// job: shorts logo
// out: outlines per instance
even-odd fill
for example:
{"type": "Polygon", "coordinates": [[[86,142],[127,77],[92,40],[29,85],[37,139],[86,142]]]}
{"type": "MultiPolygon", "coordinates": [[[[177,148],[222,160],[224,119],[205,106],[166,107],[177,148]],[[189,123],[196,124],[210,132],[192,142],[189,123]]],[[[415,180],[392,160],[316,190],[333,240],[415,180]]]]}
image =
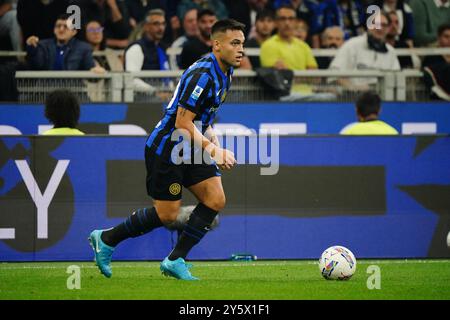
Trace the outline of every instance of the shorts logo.
{"type": "Polygon", "coordinates": [[[197,100],[200,96],[203,90],[203,88],[197,85],[193,91],[191,95],[191,96],[193,100],[197,100]]]}
{"type": "Polygon", "coordinates": [[[169,192],[173,195],[177,195],[181,192],[181,188],[180,184],[176,183],[172,183],[174,184],[171,184],[169,188],[169,192]]]}

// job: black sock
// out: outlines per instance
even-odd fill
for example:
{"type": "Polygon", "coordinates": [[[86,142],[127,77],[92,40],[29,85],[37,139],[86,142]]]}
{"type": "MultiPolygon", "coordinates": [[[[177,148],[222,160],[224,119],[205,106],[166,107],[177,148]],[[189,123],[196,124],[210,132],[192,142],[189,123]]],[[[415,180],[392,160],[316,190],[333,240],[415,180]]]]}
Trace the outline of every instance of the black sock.
{"type": "Polygon", "coordinates": [[[168,257],[171,261],[175,260],[181,257],[185,259],[190,250],[199,242],[210,229],[211,224],[218,213],[218,212],[208,207],[201,203],[199,203],[193,211],[175,247],[168,257]]]}
{"type": "Polygon", "coordinates": [[[114,247],[122,241],[131,237],[137,237],[147,233],[151,231],[156,228],[163,226],[163,224],[159,218],[156,211],[154,207],[148,209],[146,208],[137,210],[122,223],[111,229],[102,232],[101,237],[102,241],[106,244],[110,246],[114,247]]]}

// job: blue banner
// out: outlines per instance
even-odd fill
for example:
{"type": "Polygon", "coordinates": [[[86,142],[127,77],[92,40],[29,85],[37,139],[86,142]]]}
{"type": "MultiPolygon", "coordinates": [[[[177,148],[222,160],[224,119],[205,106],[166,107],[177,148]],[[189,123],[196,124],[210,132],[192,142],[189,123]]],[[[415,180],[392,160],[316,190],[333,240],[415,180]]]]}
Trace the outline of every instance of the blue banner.
{"type": "MultiPolygon", "coordinates": [[[[190,254],[189,259],[227,259],[235,252],[249,252],[263,259],[291,259],[318,258],[323,250],[332,245],[342,245],[351,249],[358,258],[393,258],[450,257],[445,241],[450,225],[450,137],[404,137],[281,137],[279,141],[279,157],[272,157],[272,163],[241,163],[232,171],[223,173],[224,188],[227,195],[227,207],[221,214],[219,227],[209,233],[190,254]],[[261,175],[261,167],[279,166],[275,175],[261,175]]],[[[134,210],[143,207],[151,207],[152,203],[145,190],[145,166],[143,161],[145,137],[0,137],[0,261],[90,260],[94,257],[86,239],[93,229],[112,227],[121,222],[134,210]]],[[[114,253],[114,260],[160,260],[168,254],[176,240],[176,233],[161,228],[145,236],[123,242],[114,253]]],[[[185,204],[196,204],[187,190],[183,190],[185,204]]],[[[250,149],[247,144],[243,150],[235,147],[237,157],[250,149]]],[[[258,144],[258,151],[264,146],[258,144]]]]}
{"type": "MultiPolygon", "coordinates": [[[[352,103],[314,103],[270,103],[236,104],[228,103],[221,107],[217,120],[217,128],[237,127],[241,129],[251,129],[257,132],[265,128],[276,128],[281,127],[282,132],[294,134],[339,134],[344,127],[356,121],[355,108],[352,103]]],[[[91,134],[110,134],[116,132],[128,134],[145,134],[150,132],[161,118],[164,107],[159,104],[88,104],[81,107],[80,129],[91,134]],[[122,128],[115,132],[114,128],[122,128]]],[[[380,118],[394,127],[401,133],[450,134],[450,103],[442,102],[384,102],[380,118]]],[[[44,116],[44,106],[38,105],[0,104],[0,133],[6,134],[7,130],[4,126],[9,126],[10,132],[14,131],[18,134],[38,134],[40,125],[50,125],[44,116]]]]}

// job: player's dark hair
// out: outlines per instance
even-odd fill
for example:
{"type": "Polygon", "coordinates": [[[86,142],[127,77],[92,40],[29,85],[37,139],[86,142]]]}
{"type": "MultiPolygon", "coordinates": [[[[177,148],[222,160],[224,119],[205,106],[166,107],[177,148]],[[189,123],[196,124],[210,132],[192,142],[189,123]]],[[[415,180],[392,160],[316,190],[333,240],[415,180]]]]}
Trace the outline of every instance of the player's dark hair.
{"type": "Polygon", "coordinates": [[[231,31],[237,30],[241,31],[245,34],[245,25],[233,19],[225,19],[217,21],[212,28],[211,35],[215,35],[217,33],[223,33],[227,31],[228,30],[233,30],[231,31]]]}
{"type": "Polygon", "coordinates": [[[213,11],[209,9],[203,9],[199,11],[197,15],[197,20],[199,20],[204,16],[216,16],[216,13],[213,11]]]}
{"type": "Polygon", "coordinates": [[[377,93],[369,91],[367,91],[363,93],[357,98],[356,104],[356,108],[359,115],[363,117],[366,117],[372,114],[378,114],[380,110],[381,106],[381,99],[379,95],[377,93]]]}
{"type": "Polygon", "coordinates": [[[440,37],[445,31],[450,30],[450,23],[445,23],[441,25],[440,25],[438,29],[438,36],[440,37]]]}
{"type": "Polygon", "coordinates": [[[65,127],[74,128],[77,126],[80,115],[80,106],[78,100],[74,94],[68,90],[64,89],[60,89],[52,92],[47,96],[45,104],[45,117],[53,124],[55,128],[65,127]]]}

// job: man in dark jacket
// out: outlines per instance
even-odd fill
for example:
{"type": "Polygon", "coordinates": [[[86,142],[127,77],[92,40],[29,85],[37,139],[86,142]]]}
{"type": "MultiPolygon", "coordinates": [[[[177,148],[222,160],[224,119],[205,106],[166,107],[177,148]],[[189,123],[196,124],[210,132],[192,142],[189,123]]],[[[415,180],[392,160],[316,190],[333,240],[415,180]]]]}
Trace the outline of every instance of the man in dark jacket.
{"type": "Polygon", "coordinates": [[[199,30],[198,36],[192,38],[184,44],[180,59],[180,69],[186,69],[196,61],[206,54],[211,52],[212,45],[212,41],[210,38],[212,27],[217,20],[217,18],[214,12],[208,9],[204,9],[199,12],[197,16],[197,22],[199,30]]]}
{"type": "MultiPolygon", "coordinates": [[[[436,99],[440,99],[450,101],[450,55],[441,55],[437,56],[427,56],[422,63],[424,70],[424,78],[426,86],[431,92],[431,98],[436,99]]],[[[450,48],[450,24],[447,23],[442,25],[438,29],[438,47],[443,48],[450,48]]]]}
{"type": "Polygon", "coordinates": [[[78,70],[105,71],[95,67],[95,65],[92,54],[92,49],[90,45],[75,38],[77,31],[73,26],[71,21],[68,15],[65,14],[58,17],[55,24],[54,29],[55,38],[41,40],[35,36],[31,36],[26,40],[27,58],[30,70],[78,70]]]}

